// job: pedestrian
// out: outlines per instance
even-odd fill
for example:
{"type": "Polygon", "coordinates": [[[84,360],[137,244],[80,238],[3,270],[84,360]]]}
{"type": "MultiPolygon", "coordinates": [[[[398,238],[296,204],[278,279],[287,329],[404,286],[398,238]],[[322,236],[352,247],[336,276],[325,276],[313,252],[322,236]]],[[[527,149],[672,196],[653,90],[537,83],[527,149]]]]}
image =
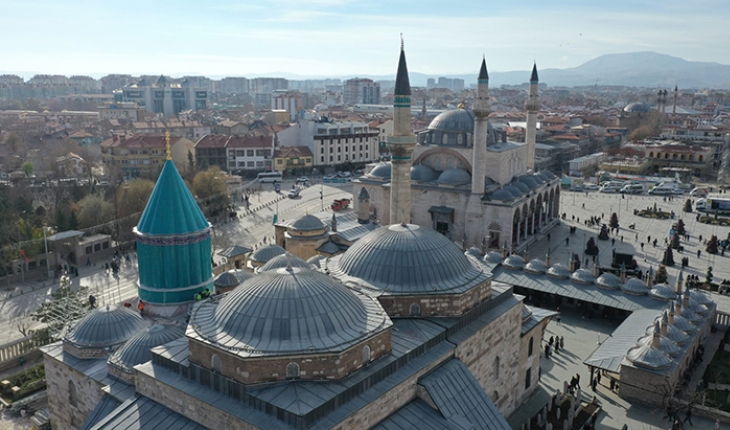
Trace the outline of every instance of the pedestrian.
{"type": "Polygon", "coordinates": [[[546,358],[549,358],[550,356],[551,346],[547,344],[545,346],[545,354],[546,358]]]}
{"type": "Polygon", "coordinates": [[[552,348],[554,342],[554,338],[552,335],[549,339],[549,344],[552,348]]]}
{"type": "Polygon", "coordinates": [[[613,246],[615,246],[615,238],[613,238],[611,239],[612,245],[613,246]]]}
{"type": "Polygon", "coordinates": [[[565,242],[566,242],[566,246],[570,245],[569,244],[569,237],[566,237],[565,242]]]}
{"type": "Polygon", "coordinates": [[[577,373],[575,377],[576,382],[575,384],[578,388],[582,388],[580,386],[580,375],[577,373]]]}
{"type": "Polygon", "coordinates": [[[560,348],[563,349],[564,349],[564,337],[562,336],[560,336],[560,348]]]}
{"type": "Polygon", "coordinates": [[[641,243],[640,246],[642,251],[643,251],[644,245],[644,243],[641,243]]]}
{"type": "Polygon", "coordinates": [[[555,344],[555,350],[556,354],[559,354],[559,344],[557,341],[555,344]]]}
{"type": "Polygon", "coordinates": [[[622,244],[624,240],[624,236],[622,234],[620,237],[622,244]]]}
{"type": "Polygon", "coordinates": [[[699,248],[697,251],[697,258],[700,258],[701,254],[701,250],[699,248]]]}
{"type": "Polygon", "coordinates": [[[559,308],[559,306],[556,311],[557,312],[556,319],[558,325],[562,324],[561,323],[561,316],[559,308]]]}
{"type": "Polygon", "coordinates": [[[636,233],[635,237],[635,241],[638,241],[639,237],[638,239],[638,233],[636,233]]]}
{"type": "Polygon", "coordinates": [[[549,233],[547,234],[548,242],[549,242],[551,238],[551,234],[549,233]]]}
{"type": "Polygon", "coordinates": [[[692,413],[692,409],[691,406],[689,406],[686,412],[686,417],[684,421],[682,422],[687,423],[685,422],[689,421],[690,425],[694,426],[691,420],[692,413]]]}
{"type": "Polygon", "coordinates": [[[591,387],[594,392],[598,391],[597,390],[597,380],[594,378],[591,384],[591,387]]]}
{"type": "Polygon", "coordinates": [[[628,425],[626,424],[624,424],[621,430],[628,430],[628,425]]]}
{"type": "Polygon", "coordinates": [[[142,300],[140,300],[138,306],[138,310],[140,311],[140,315],[142,315],[144,314],[145,304],[142,300]]]}
{"type": "Polygon", "coordinates": [[[597,383],[600,384],[601,380],[601,373],[602,372],[598,371],[596,377],[597,383]]]}

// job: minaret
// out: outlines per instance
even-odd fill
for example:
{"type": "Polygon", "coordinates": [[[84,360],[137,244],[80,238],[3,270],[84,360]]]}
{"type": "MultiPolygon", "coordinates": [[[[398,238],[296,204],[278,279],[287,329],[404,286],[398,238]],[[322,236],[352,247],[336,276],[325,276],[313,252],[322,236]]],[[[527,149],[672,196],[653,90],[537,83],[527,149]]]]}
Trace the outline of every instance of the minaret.
{"type": "Polygon", "coordinates": [[[677,101],[678,95],[678,88],[675,84],[675,87],[673,95],[673,105],[672,114],[676,114],[677,101]]]}
{"type": "Polygon", "coordinates": [[[483,58],[478,78],[477,99],[473,109],[475,120],[472,156],[472,194],[484,195],[485,189],[486,163],[487,151],[488,123],[488,117],[490,113],[490,107],[488,91],[488,84],[489,78],[485,59],[483,58]]]}
{"type": "Polygon", "coordinates": [[[390,200],[390,224],[411,223],[411,195],[410,172],[412,164],[412,156],[416,143],[416,138],[411,131],[411,91],[403,43],[401,40],[401,50],[395,84],[394,101],[394,124],[393,134],[387,137],[387,144],[392,157],[390,200]]]}
{"type": "Polygon", "coordinates": [[[370,197],[365,187],[363,187],[360,192],[358,196],[358,204],[357,208],[358,218],[358,222],[361,224],[368,224],[370,221],[370,197]]]}
{"type": "Polygon", "coordinates": [[[528,147],[527,158],[527,168],[534,171],[535,157],[536,132],[537,114],[540,107],[540,103],[538,93],[538,75],[536,67],[536,63],[533,66],[530,82],[529,94],[525,106],[527,113],[527,117],[525,141],[528,147]]]}
{"type": "Polygon", "coordinates": [[[426,102],[426,98],[423,99],[422,110],[422,121],[424,121],[424,123],[427,119],[427,111],[426,102]]]}

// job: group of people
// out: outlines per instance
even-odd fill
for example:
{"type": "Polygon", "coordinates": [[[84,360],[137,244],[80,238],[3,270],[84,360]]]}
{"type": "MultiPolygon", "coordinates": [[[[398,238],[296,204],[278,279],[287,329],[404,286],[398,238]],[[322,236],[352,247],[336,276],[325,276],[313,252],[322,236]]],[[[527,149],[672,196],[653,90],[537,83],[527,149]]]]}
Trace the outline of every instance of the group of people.
{"type": "Polygon", "coordinates": [[[549,358],[554,347],[555,354],[559,354],[560,349],[564,349],[564,336],[551,336],[549,339],[548,344],[545,345],[545,357],[549,358]]]}
{"type": "Polygon", "coordinates": [[[200,292],[198,292],[195,296],[195,300],[198,301],[210,297],[211,293],[211,291],[207,287],[204,291],[200,292]]]}

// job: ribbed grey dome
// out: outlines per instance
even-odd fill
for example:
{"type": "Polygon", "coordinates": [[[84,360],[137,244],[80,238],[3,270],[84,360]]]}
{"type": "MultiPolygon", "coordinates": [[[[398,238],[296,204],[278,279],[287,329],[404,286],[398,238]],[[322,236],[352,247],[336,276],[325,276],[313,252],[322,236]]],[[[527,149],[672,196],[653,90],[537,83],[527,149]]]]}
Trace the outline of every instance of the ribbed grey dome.
{"type": "Polygon", "coordinates": [[[692,289],[691,291],[690,289],[690,299],[701,305],[709,305],[713,303],[713,301],[706,295],[700,291],[692,289]]]}
{"type": "Polygon", "coordinates": [[[436,183],[448,185],[457,186],[465,185],[471,183],[471,177],[468,172],[462,169],[454,168],[449,168],[442,172],[438,178],[436,183]]]}
{"type": "Polygon", "coordinates": [[[214,283],[214,287],[225,288],[231,288],[237,286],[244,281],[256,275],[250,272],[242,270],[233,269],[222,273],[215,278],[214,283]]]}
{"type": "Polygon", "coordinates": [[[566,267],[559,263],[557,263],[548,269],[547,274],[550,277],[557,279],[567,279],[570,275],[570,271],[566,267]]]}
{"type": "Polygon", "coordinates": [[[504,267],[514,270],[522,270],[525,266],[525,262],[524,258],[515,254],[513,254],[506,257],[502,263],[504,267]]]}
{"type": "Polygon", "coordinates": [[[508,185],[503,188],[503,189],[507,191],[517,198],[521,197],[526,193],[523,193],[520,189],[513,185],[508,185]]]}
{"type": "Polygon", "coordinates": [[[287,253],[282,255],[279,255],[271,259],[265,264],[258,269],[258,273],[284,268],[286,268],[288,264],[292,267],[297,267],[307,269],[312,269],[312,266],[306,261],[292,254],[287,253]]]}
{"type": "Polygon", "coordinates": [[[695,333],[698,329],[694,324],[685,318],[679,315],[674,315],[673,320],[673,326],[686,333],[689,334],[695,333]]]}
{"type": "Polygon", "coordinates": [[[481,250],[475,247],[470,247],[466,252],[467,255],[470,255],[476,258],[476,259],[481,260],[483,257],[481,250]]]}
{"type": "Polygon", "coordinates": [[[385,163],[380,163],[376,166],[370,171],[369,176],[379,178],[390,180],[392,167],[391,162],[385,163]]]}
{"type": "Polygon", "coordinates": [[[543,274],[547,271],[547,267],[545,263],[541,260],[537,259],[533,259],[525,265],[524,271],[533,274],[543,274]]]}
{"type": "Polygon", "coordinates": [[[579,269],[572,273],[570,277],[573,282],[584,285],[588,285],[593,284],[594,280],[595,280],[591,271],[581,268],[583,269],[579,269]]]}
{"type": "MultiPolygon", "coordinates": [[[[701,320],[702,320],[702,316],[694,312],[693,312],[689,309],[682,307],[680,312],[679,315],[685,319],[693,323],[697,322],[701,320]]],[[[680,300],[681,302],[681,298],[677,298],[680,300]]]]}
{"type": "MultiPolygon", "coordinates": [[[[689,340],[689,336],[684,332],[679,329],[675,326],[671,325],[667,325],[667,338],[680,345],[682,345],[689,340]]],[[[652,334],[655,329],[655,325],[651,325],[645,330],[646,334],[652,334]]]]}
{"type": "Polygon", "coordinates": [[[493,200],[508,201],[514,200],[516,197],[511,193],[503,188],[500,189],[490,194],[490,198],[493,200]]]}
{"type": "MultiPolygon", "coordinates": [[[[675,356],[682,350],[677,344],[666,337],[660,335],[659,340],[659,349],[663,351],[671,356],[675,356]]],[[[647,346],[651,348],[653,341],[654,334],[648,334],[638,340],[637,345],[640,346],[647,346]]]]}
{"type": "MultiPolygon", "coordinates": [[[[690,295],[690,298],[687,304],[682,306],[683,308],[701,316],[703,316],[707,314],[709,310],[707,307],[699,304],[696,301],[692,300],[690,295]]],[[[689,295],[689,291],[685,291],[682,297],[689,295]]],[[[683,302],[684,304],[684,299],[683,302]]]]}
{"type": "Polygon", "coordinates": [[[243,356],[262,356],[304,354],[328,351],[341,351],[392,325],[384,310],[376,300],[365,295],[354,292],[325,274],[300,268],[264,272],[249,280],[221,299],[214,298],[195,308],[188,329],[188,336],[200,339],[243,356]]]}
{"type": "Polygon", "coordinates": [[[108,363],[119,368],[129,374],[134,366],[150,361],[152,357],[150,349],[167,343],[184,336],[184,327],[176,325],[154,325],[144,329],[126,342],[123,347],[118,350],[109,358],[108,363]]]}
{"type": "Polygon", "coordinates": [[[624,112],[629,113],[645,113],[650,111],[651,107],[650,106],[643,103],[638,102],[634,102],[629,104],[623,109],[624,112]]]}
{"type": "Polygon", "coordinates": [[[474,117],[472,112],[465,109],[457,109],[449,110],[438,115],[432,120],[428,127],[429,130],[435,130],[451,132],[462,132],[473,133],[474,129],[474,117]]]}
{"type": "Polygon", "coordinates": [[[487,280],[487,275],[476,262],[472,263],[459,247],[444,236],[433,230],[416,225],[400,224],[376,229],[356,242],[332,264],[331,273],[343,278],[355,278],[353,282],[360,280],[366,283],[365,288],[372,288],[382,293],[394,295],[431,294],[463,292],[487,280]]]}
{"type": "Polygon", "coordinates": [[[539,185],[537,181],[530,175],[523,175],[518,178],[519,181],[527,185],[530,189],[534,189],[539,187],[539,185]]]}
{"type": "Polygon", "coordinates": [[[665,301],[673,300],[677,296],[673,289],[666,284],[662,283],[663,284],[657,284],[653,286],[649,292],[649,296],[655,299],[665,301]]]}
{"type": "Polygon", "coordinates": [[[306,262],[313,266],[317,268],[321,268],[321,263],[322,257],[318,255],[315,255],[306,260],[306,262]]]}
{"type": "Polygon", "coordinates": [[[114,346],[124,343],[147,326],[139,313],[124,307],[108,306],[93,311],[75,324],[67,333],[64,340],[79,348],[102,348],[114,346]]]}
{"type": "Polygon", "coordinates": [[[512,185],[516,187],[523,193],[528,193],[530,189],[524,182],[520,181],[513,181],[513,182],[509,184],[512,185]]]}
{"type": "Polygon", "coordinates": [[[604,289],[613,290],[618,290],[621,284],[620,282],[620,278],[614,274],[609,272],[607,272],[602,274],[597,278],[596,283],[597,287],[604,289]]]}
{"type": "Polygon", "coordinates": [[[431,182],[436,180],[438,176],[435,171],[428,166],[420,164],[411,167],[411,180],[418,182],[431,182]]]}
{"type": "Polygon", "coordinates": [[[626,357],[630,362],[638,367],[643,367],[653,369],[669,368],[673,362],[672,358],[665,352],[659,349],[653,348],[650,346],[641,345],[630,349],[627,353],[626,357]]]}
{"type": "Polygon", "coordinates": [[[551,179],[546,173],[545,175],[545,171],[542,171],[535,173],[535,177],[539,177],[543,182],[547,182],[551,179]]]}
{"type": "Polygon", "coordinates": [[[289,227],[291,229],[297,231],[311,231],[320,230],[325,228],[325,224],[318,218],[313,215],[306,214],[293,222],[289,227]]]}
{"type": "Polygon", "coordinates": [[[485,255],[484,260],[486,262],[496,264],[501,263],[503,260],[502,255],[498,252],[494,251],[490,251],[485,255]]]}
{"type": "Polygon", "coordinates": [[[277,245],[273,244],[268,245],[258,249],[253,252],[250,259],[257,262],[262,263],[266,263],[271,259],[279,255],[286,253],[285,249],[277,245]]]}
{"type": "Polygon", "coordinates": [[[643,281],[642,281],[637,278],[633,277],[628,279],[627,279],[625,283],[621,285],[621,289],[624,293],[632,295],[644,295],[648,293],[646,286],[643,281]]]}

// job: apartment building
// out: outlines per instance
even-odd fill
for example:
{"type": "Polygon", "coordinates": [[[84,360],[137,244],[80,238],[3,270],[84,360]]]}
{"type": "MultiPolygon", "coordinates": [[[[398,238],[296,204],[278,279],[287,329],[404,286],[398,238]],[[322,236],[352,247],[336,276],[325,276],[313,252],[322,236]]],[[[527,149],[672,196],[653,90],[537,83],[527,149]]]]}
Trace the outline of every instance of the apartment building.
{"type": "MultiPolygon", "coordinates": [[[[123,177],[128,178],[152,174],[157,169],[161,168],[167,158],[165,135],[143,135],[121,136],[115,135],[101,143],[102,161],[111,167],[118,168],[123,177]]],[[[185,170],[188,163],[188,152],[194,153],[194,142],[184,137],[178,136],[170,136],[171,154],[174,162],[180,170],[185,170]]]]}
{"type": "Polygon", "coordinates": [[[171,84],[165,76],[160,76],[154,84],[149,83],[146,79],[142,79],[136,84],[130,84],[115,92],[115,101],[134,102],[146,108],[147,112],[162,113],[167,116],[172,116],[186,110],[199,110],[206,109],[209,90],[192,85],[186,78],[181,84],[171,84]]]}
{"type": "Polygon", "coordinates": [[[284,147],[274,151],[274,170],[286,174],[304,174],[312,170],[313,164],[313,155],[307,146],[295,146],[293,147],[284,147]]]}
{"type": "Polygon", "coordinates": [[[271,95],[271,110],[285,110],[289,115],[289,119],[293,121],[295,118],[298,111],[303,108],[304,104],[303,99],[303,94],[295,90],[274,90],[271,95]]]}
{"type": "Polygon", "coordinates": [[[199,167],[218,166],[223,170],[233,173],[240,173],[273,170],[273,160],[274,142],[272,137],[263,135],[257,136],[217,135],[210,134],[202,137],[195,144],[195,156],[199,167]]]}
{"type": "Polygon", "coordinates": [[[354,78],[346,81],[344,85],[344,103],[351,106],[357,104],[380,104],[380,84],[377,83],[370,79],[358,78],[354,78]]]}

